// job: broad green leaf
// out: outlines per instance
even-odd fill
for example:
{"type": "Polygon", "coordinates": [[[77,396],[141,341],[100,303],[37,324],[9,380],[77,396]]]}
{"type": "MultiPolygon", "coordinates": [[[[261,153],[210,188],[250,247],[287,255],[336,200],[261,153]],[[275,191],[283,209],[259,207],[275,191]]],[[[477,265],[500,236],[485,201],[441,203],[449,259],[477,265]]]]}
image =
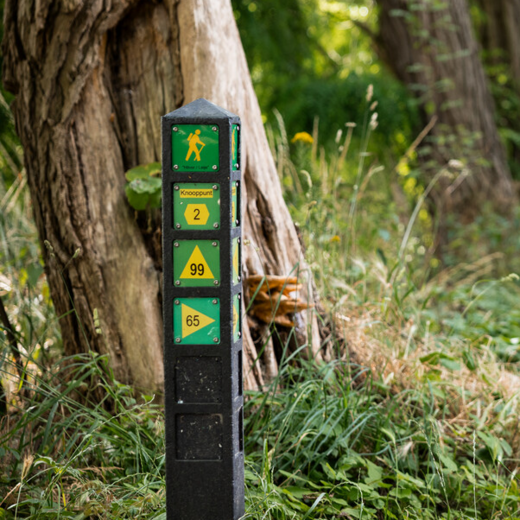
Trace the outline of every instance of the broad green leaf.
{"type": "Polygon", "coordinates": [[[139,179],[146,179],[160,174],[161,170],[161,163],[149,163],[151,164],[140,165],[131,169],[127,171],[125,175],[126,179],[130,182],[139,179]]]}
{"type": "Polygon", "coordinates": [[[125,188],[125,192],[128,200],[131,206],[136,210],[144,210],[146,207],[149,199],[149,195],[147,194],[138,193],[133,190],[129,184],[125,188]]]}

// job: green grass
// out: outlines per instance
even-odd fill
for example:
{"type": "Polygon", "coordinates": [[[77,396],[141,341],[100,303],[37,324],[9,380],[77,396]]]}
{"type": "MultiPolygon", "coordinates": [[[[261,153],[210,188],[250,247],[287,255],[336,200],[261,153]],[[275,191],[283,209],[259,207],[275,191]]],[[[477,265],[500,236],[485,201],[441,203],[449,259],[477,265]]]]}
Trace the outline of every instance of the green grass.
{"type": "MultiPolygon", "coordinates": [[[[286,198],[304,241],[327,320],[335,324],[330,341],[335,355],[328,362],[306,360],[286,347],[277,378],[264,392],[247,392],[245,408],[246,460],[247,519],[512,519],[520,517],[520,494],[518,489],[520,386],[520,287],[517,277],[520,247],[517,218],[510,222],[490,213],[469,227],[454,228],[452,242],[442,265],[432,252],[435,224],[422,209],[424,191],[407,168],[384,166],[365,151],[375,124],[370,128],[371,113],[367,113],[365,128],[349,129],[338,139],[336,152],[326,155],[314,134],[314,143],[289,143],[282,127],[270,134],[286,198]],[[351,131],[359,132],[362,149],[349,149],[351,131]],[[396,185],[407,201],[404,207],[395,202],[396,185]]],[[[115,381],[105,358],[93,354],[61,359],[59,332],[39,258],[26,188],[8,190],[5,184],[0,187],[0,201],[15,201],[0,216],[0,292],[21,343],[27,381],[21,390],[5,338],[0,333],[1,377],[8,391],[8,415],[0,420],[0,518],[164,519],[164,416],[151,395],[136,400],[131,388],[115,381]]]]}

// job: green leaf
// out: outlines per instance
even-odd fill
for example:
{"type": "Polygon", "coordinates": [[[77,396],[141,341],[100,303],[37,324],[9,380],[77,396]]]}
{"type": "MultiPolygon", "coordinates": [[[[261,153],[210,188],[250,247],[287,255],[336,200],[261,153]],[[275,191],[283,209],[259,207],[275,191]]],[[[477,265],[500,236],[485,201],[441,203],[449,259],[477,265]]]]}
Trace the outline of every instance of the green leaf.
{"type": "Polygon", "coordinates": [[[137,193],[147,193],[151,194],[155,193],[161,189],[161,179],[149,177],[144,179],[136,179],[130,182],[129,186],[137,193]]]}
{"type": "Polygon", "coordinates": [[[162,190],[160,189],[155,192],[156,193],[150,194],[149,203],[151,208],[159,208],[161,207],[162,199],[162,190]]]}
{"type": "Polygon", "coordinates": [[[380,481],[382,478],[383,473],[381,468],[373,463],[367,460],[368,477],[364,480],[366,484],[371,484],[380,481]]]}
{"type": "Polygon", "coordinates": [[[126,179],[130,182],[139,179],[146,179],[155,176],[161,172],[161,164],[156,162],[144,165],[140,165],[131,169],[127,171],[125,175],[126,179]]]}
{"type": "Polygon", "coordinates": [[[303,518],[303,520],[310,517],[310,515],[316,508],[326,495],[325,491],[324,493],[323,491],[317,498],[311,507],[307,512],[303,518]]]}
{"type": "MultiPolygon", "coordinates": [[[[426,364],[436,365],[443,361],[455,361],[456,363],[456,358],[448,355],[440,351],[436,351],[428,354],[420,358],[421,363],[426,364]]],[[[444,363],[442,363],[445,367],[444,363]]],[[[460,369],[460,367],[456,370],[460,369]]],[[[451,367],[446,367],[449,368],[451,367]]]]}
{"type": "Polygon", "coordinates": [[[35,287],[37,283],[39,278],[43,271],[42,265],[38,262],[31,264],[27,267],[27,282],[30,287],[35,287]]]}
{"type": "Polygon", "coordinates": [[[458,361],[451,359],[445,358],[441,358],[440,360],[440,364],[446,368],[453,371],[458,371],[461,369],[461,365],[458,361]]]}
{"type": "Polygon", "coordinates": [[[136,210],[143,210],[146,208],[149,198],[149,194],[143,194],[135,192],[129,183],[125,188],[125,192],[128,200],[131,206],[136,210]]]}
{"type": "Polygon", "coordinates": [[[456,472],[458,471],[458,467],[451,457],[444,455],[441,454],[440,457],[441,460],[446,469],[450,471],[451,472],[456,472]]]}
{"type": "Polygon", "coordinates": [[[282,490],[282,492],[295,498],[300,500],[305,496],[303,495],[308,495],[312,492],[309,489],[296,486],[288,486],[282,490]]]}

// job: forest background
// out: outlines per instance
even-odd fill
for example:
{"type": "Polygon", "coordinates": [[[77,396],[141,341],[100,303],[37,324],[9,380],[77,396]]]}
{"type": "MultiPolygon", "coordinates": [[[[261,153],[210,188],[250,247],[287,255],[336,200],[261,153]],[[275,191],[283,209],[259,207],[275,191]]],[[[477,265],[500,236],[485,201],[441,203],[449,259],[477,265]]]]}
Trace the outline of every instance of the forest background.
{"type": "MultiPolygon", "coordinates": [[[[520,171],[520,47],[508,45],[506,21],[520,14],[517,2],[452,2],[466,10],[488,94],[479,98],[478,112],[493,116],[484,129],[466,128],[462,119],[448,124],[442,114],[457,113],[479,78],[460,82],[444,74],[470,53],[463,45],[455,50],[441,35],[458,34],[460,27],[444,1],[233,0],[232,4],[285,199],[298,230],[315,281],[334,356],[321,362],[284,351],[278,354],[279,371],[260,391],[249,391],[246,407],[247,518],[451,518],[516,518],[520,516],[519,465],[520,314],[519,295],[520,212],[516,201],[520,171]],[[507,175],[506,187],[499,194],[500,174],[451,203],[443,203],[476,172],[500,171],[507,175]],[[390,19],[407,23],[395,54],[384,28],[390,19]],[[426,65],[419,60],[400,69],[398,56],[411,55],[427,40],[426,65]],[[496,145],[504,152],[504,165],[495,167],[487,152],[496,145]],[[435,96],[454,91],[454,96],[441,106],[435,96]],[[422,69],[441,70],[420,81],[422,69]],[[487,131],[499,135],[500,145],[492,144],[487,131]],[[417,82],[410,80],[410,66],[417,82]]],[[[161,407],[151,395],[136,395],[131,387],[116,380],[105,357],[92,353],[64,358],[59,325],[45,276],[25,173],[23,155],[10,109],[13,96],[3,87],[0,108],[0,293],[14,337],[3,320],[0,330],[3,399],[0,414],[0,518],[164,518],[164,424],[161,407]],[[99,392],[90,392],[87,382],[95,376],[105,398],[99,403],[99,392]]]]}

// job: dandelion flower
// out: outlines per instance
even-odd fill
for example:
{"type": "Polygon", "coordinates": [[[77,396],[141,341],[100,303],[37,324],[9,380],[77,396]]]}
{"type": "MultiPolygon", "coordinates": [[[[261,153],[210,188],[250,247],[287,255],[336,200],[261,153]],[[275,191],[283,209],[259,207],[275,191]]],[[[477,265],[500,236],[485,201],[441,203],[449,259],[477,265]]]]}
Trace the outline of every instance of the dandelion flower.
{"type": "Polygon", "coordinates": [[[313,143],[313,138],[309,133],[305,132],[300,132],[295,134],[295,135],[291,141],[293,143],[300,141],[301,142],[311,144],[313,143]]]}

